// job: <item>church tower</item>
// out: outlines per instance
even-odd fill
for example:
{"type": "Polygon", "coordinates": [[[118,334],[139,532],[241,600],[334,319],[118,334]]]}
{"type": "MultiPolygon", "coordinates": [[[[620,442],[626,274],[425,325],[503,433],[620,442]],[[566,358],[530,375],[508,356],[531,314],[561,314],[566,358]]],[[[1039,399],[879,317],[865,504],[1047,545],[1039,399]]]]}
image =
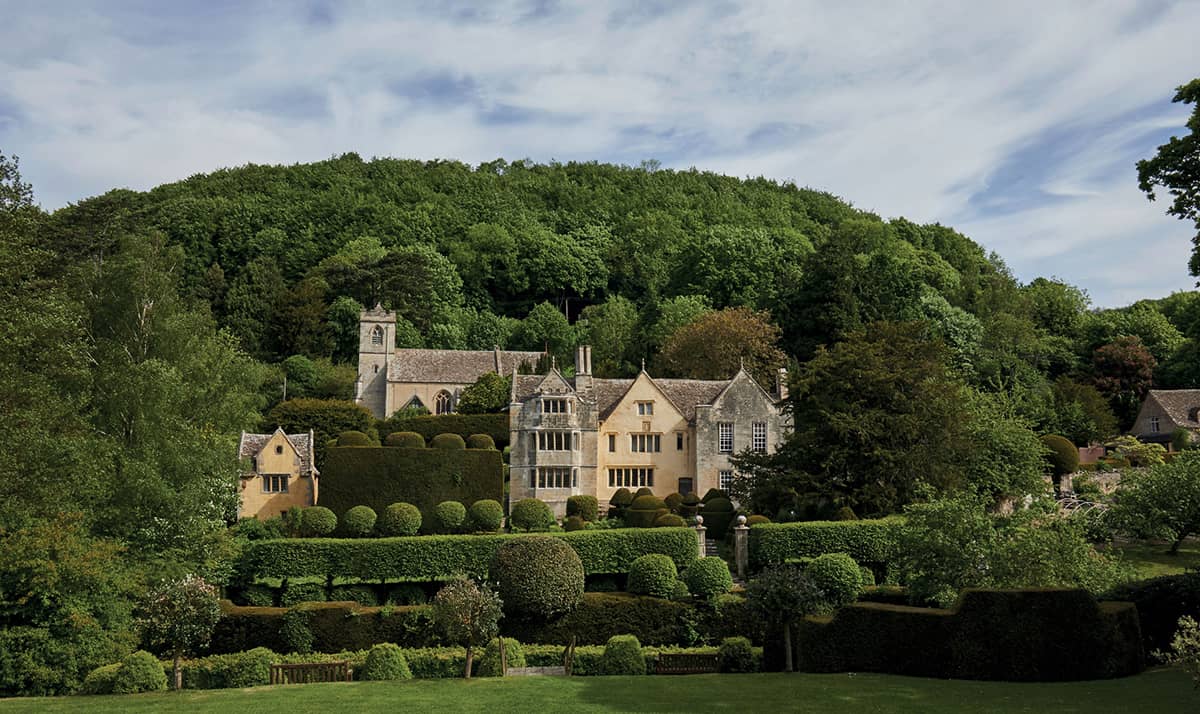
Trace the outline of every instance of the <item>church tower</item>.
{"type": "Polygon", "coordinates": [[[374,308],[360,312],[360,340],[356,389],[356,402],[369,409],[376,418],[386,418],[389,414],[387,378],[389,358],[394,354],[396,314],[384,309],[377,303],[374,308]]]}

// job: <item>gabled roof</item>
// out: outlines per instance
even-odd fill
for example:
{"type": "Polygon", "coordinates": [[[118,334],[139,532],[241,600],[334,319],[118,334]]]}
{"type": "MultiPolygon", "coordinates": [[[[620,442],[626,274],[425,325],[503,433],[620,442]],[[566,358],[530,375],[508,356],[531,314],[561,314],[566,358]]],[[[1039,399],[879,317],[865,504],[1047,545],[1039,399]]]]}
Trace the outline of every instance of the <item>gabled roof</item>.
{"type": "Polygon", "coordinates": [[[1196,429],[1200,427],[1200,421],[1190,417],[1193,410],[1200,410],[1200,389],[1179,389],[1175,390],[1149,390],[1146,401],[1155,401],[1169,417],[1176,427],[1196,429]]]}
{"type": "Polygon", "coordinates": [[[493,372],[503,375],[509,375],[522,364],[536,365],[543,353],[499,350],[454,350],[401,348],[395,350],[389,361],[388,382],[467,384],[473,383],[486,372],[493,372]]]}
{"type": "Polygon", "coordinates": [[[301,460],[301,472],[319,473],[315,466],[315,459],[313,451],[313,440],[311,432],[296,434],[286,434],[280,427],[275,432],[268,434],[257,434],[243,432],[240,439],[238,457],[242,459],[257,457],[266,445],[275,434],[282,434],[286,440],[290,443],[299,455],[301,460]]]}
{"type": "Polygon", "coordinates": [[[725,385],[707,404],[716,404],[724,395],[733,384],[739,381],[748,381],[772,406],[776,405],[776,399],[759,384],[757,380],[745,369],[743,365],[732,379],[728,380],[725,385]]]}
{"type": "MultiPolygon", "coordinates": [[[[649,378],[683,415],[689,421],[694,420],[697,406],[711,404],[733,380],[659,379],[649,378]]],[[[635,383],[636,379],[612,379],[594,378],[592,382],[592,390],[601,421],[607,418],[635,383]]],[[[524,402],[536,395],[542,382],[546,377],[542,375],[514,375],[512,394],[512,399],[517,402],[524,402]]],[[[574,379],[563,380],[574,388],[574,379]]]]}

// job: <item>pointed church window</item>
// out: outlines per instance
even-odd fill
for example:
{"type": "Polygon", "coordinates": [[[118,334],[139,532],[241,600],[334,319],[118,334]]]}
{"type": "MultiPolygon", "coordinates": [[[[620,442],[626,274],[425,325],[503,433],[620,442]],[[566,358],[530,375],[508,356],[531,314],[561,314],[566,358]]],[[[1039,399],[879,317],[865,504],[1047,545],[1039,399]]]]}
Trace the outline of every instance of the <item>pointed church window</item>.
{"type": "Polygon", "coordinates": [[[372,346],[382,346],[384,342],[384,332],[382,327],[377,325],[372,331],[371,336],[371,342],[372,346]]]}

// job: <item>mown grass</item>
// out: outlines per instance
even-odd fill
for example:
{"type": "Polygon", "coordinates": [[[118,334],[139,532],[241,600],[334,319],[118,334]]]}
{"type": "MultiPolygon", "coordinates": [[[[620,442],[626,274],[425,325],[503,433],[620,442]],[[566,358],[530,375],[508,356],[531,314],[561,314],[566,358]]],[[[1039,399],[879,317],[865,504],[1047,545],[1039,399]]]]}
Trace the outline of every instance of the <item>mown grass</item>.
{"type": "Polygon", "coordinates": [[[1109,548],[1110,552],[1118,553],[1135,568],[1139,579],[1146,579],[1159,576],[1180,574],[1189,569],[1200,568],[1200,541],[1189,539],[1182,544],[1178,552],[1173,555],[1168,553],[1171,544],[1145,541],[1118,542],[1109,548]]]}
{"type": "Polygon", "coordinates": [[[1013,683],[923,679],[869,674],[777,674],[632,677],[532,677],[495,679],[336,683],[101,697],[73,697],[0,700],[0,712],[229,712],[296,714],[300,712],[416,711],[491,712],[653,712],[692,711],[789,712],[890,712],[936,714],[943,712],[1075,712],[1092,714],[1138,712],[1170,713],[1200,711],[1200,695],[1184,672],[1161,668],[1126,679],[1063,683],[1013,683]]]}

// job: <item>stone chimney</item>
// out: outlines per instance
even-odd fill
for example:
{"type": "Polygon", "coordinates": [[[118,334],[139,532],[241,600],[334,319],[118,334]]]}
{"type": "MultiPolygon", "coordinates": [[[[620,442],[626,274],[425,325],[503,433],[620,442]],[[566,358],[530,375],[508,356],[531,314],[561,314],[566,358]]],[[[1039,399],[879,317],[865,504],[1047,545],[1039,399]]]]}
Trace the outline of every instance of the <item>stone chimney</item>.
{"type": "Polygon", "coordinates": [[[591,349],[590,345],[581,345],[576,348],[575,359],[575,388],[577,392],[588,391],[592,388],[592,376],[591,349]]]}

